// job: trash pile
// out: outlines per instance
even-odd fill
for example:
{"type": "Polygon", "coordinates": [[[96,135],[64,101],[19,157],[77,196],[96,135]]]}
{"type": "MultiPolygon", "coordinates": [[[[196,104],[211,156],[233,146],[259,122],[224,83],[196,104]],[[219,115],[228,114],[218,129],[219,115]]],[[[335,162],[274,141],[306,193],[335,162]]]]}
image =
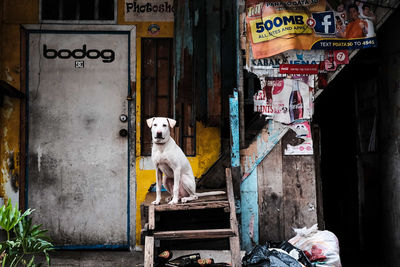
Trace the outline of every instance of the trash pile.
{"type": "Polygon", "coordinates": [[[232,266],[227,263],[215,263],[212,258],[201,258],[200,253],[194,253],[177,257],[173,259],[173,253],[169,250],[165,250],[158,255],[155,260],[155,267],[175,267],[179,266],[190,267],[201,267],[205,266],[210,267],[214,267],[232,266]]]}
{"type": "Polygon", "coordinates": [[[310,228],[294,229],[296,236],[287,241],[279,243],[268,243],[264,245],[258,245],[245,255],[242,260],[244,266],[271,267],[341,267],[339,252],[339,243],[337,238],[331,231],[322,231],[318,230],[317,223],[310,228]]]}
{"type": "MultiPolygon", "coordinates": [[[[257,245],[242,258],[242,262],[243,266],[254,267],[342,267],[339,254],[339,243],[337,238],[332,232],[325,230],[318,230],[317,223],[309,228],[305,227],[300,229],[293,229],[297,235],[287,241],[277,243],[269,242],[263,245],[257,245]]],[[[174,258],[171,250],[165,250],[156,257],[155,262],[155,267],[170,267],[183,266],[187,267],[196,266],[210,267],[215,266],[232,266],[228,263],[215,263],[212,258],[201,258],[200,253],[194,253],[174,258]]]]}

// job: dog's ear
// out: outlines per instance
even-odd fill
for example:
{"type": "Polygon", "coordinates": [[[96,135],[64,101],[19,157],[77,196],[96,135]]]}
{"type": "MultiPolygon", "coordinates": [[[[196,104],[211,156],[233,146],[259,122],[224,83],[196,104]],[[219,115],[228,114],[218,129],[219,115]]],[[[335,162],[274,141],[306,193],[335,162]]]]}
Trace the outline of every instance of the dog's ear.
{"type": "Polygon", "coordinates": [[[176,124],[176,120],[168,118],[167,119],[169,124],[172,129],[176,124]]]}
{"type": "Polygon", "coordinates": [[[153,120],[154,122],[154,117],[152,118],[150,118],[146,120],[146,122],[149,128],[153,127],[152,126],[153,120]]]}

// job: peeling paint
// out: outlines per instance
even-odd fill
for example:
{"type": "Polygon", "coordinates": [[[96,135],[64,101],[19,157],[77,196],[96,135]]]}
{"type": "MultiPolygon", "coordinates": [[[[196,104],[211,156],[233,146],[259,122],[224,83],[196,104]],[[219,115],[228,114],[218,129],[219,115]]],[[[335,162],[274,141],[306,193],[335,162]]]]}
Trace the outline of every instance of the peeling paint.
{"type": "Polygon", "coordinates": [[[9,119],[11,116],[14,110],[13,103],[11,102],[9,97],[5,97],[3,101],[4,101],[3,106],[4,104],[4,110],[3,108],[2,114],[5,119],[9,119]]]}
{"type": "Polygon", "coordinates": [[[7,158],[2,161],[1,173],[2,175],[0,182],[0,197],[3,198],[5,204],[9,199],[9,198],[13,199],[14,204],[18,201],[19,180],[18,171],[16,168],[14,153],[14,151],[7,151],[7,158]]]}
{"type": "Polygon", "coordinates": [[[254,239],[254,224],[255,216],[256,215],[252,214],[249,225],[249,236],[253,244],[254,242],[255,244],[254,239]]]}
{"type": "Polygon", "coordinates": [[[5,68],[5,72],[6,80],[9,82],[13,82],[14,80],[10,73],[10,71],[8,67],[5,68]]]}
{"type": "Polygon", "coordinates": [[[274,147],[285,134],[288,130],[288,127],[282,124],[272,121],[268,121],[266,126],[258,135],[253,143],[251,143],[249,147],[240,151],[241,157],[241,164],[244,168],[244,174],[242,178],[242,181],[248,177],[254,170],[263,159],[271,152],[274,147]]]}
{"type": "Polygon", "coordinates": [[[259,224],[258,201],[258,196],[257,169],[255,169],[249,176],[246,180],[242,182],[240,186],[241,204],[241,223],[242,221],[241,228],[242,231],[241,236],[241,243],[244,250],[248,251],[256,244],[258,244],[259,238],[259,224]]]}
{"type": "Polygon", "coordinates": [[[232,141],[231,148],[232,146],[231,159],[231,163],[232,167],[239,167],[240,165],[239,141],[239,118],[238,97],[238,92],[234,90],[234,96],[229,98],[230,115],[231,135],[232,141]]]}

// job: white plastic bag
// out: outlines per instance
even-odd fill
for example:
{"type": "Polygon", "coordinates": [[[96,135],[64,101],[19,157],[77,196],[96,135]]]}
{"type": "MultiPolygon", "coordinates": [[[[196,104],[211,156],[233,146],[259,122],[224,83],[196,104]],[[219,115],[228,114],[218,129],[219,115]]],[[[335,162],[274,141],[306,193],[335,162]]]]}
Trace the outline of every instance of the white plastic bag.
{"type": "Polygon", "coordinates": [[[322,231],[318,230],[317,224],[316,224],[309,228],[294,229],[296,236],[290,239],[289,242],[296,247],[304,251],[307,256],[311,262],[316,263],[316,267],[341,267],[341,265],[339,250],[339,242],[336,236],[331,232],[326,230],[322,231]]]}

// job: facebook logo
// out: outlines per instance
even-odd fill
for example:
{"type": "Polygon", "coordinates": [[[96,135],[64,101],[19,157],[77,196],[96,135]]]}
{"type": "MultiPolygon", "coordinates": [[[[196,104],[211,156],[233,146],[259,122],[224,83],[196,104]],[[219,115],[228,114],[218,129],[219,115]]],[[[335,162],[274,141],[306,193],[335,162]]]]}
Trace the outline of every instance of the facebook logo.
{"type": "Polygon", "coordinates": [[[328,12],[324,12],[312,13],[312,17],[315,21],[314,31],[317,33],[322,34],[334,34],[335,32],[335,25],[334,12],[332,11],[326,11],[328,12]]]}

